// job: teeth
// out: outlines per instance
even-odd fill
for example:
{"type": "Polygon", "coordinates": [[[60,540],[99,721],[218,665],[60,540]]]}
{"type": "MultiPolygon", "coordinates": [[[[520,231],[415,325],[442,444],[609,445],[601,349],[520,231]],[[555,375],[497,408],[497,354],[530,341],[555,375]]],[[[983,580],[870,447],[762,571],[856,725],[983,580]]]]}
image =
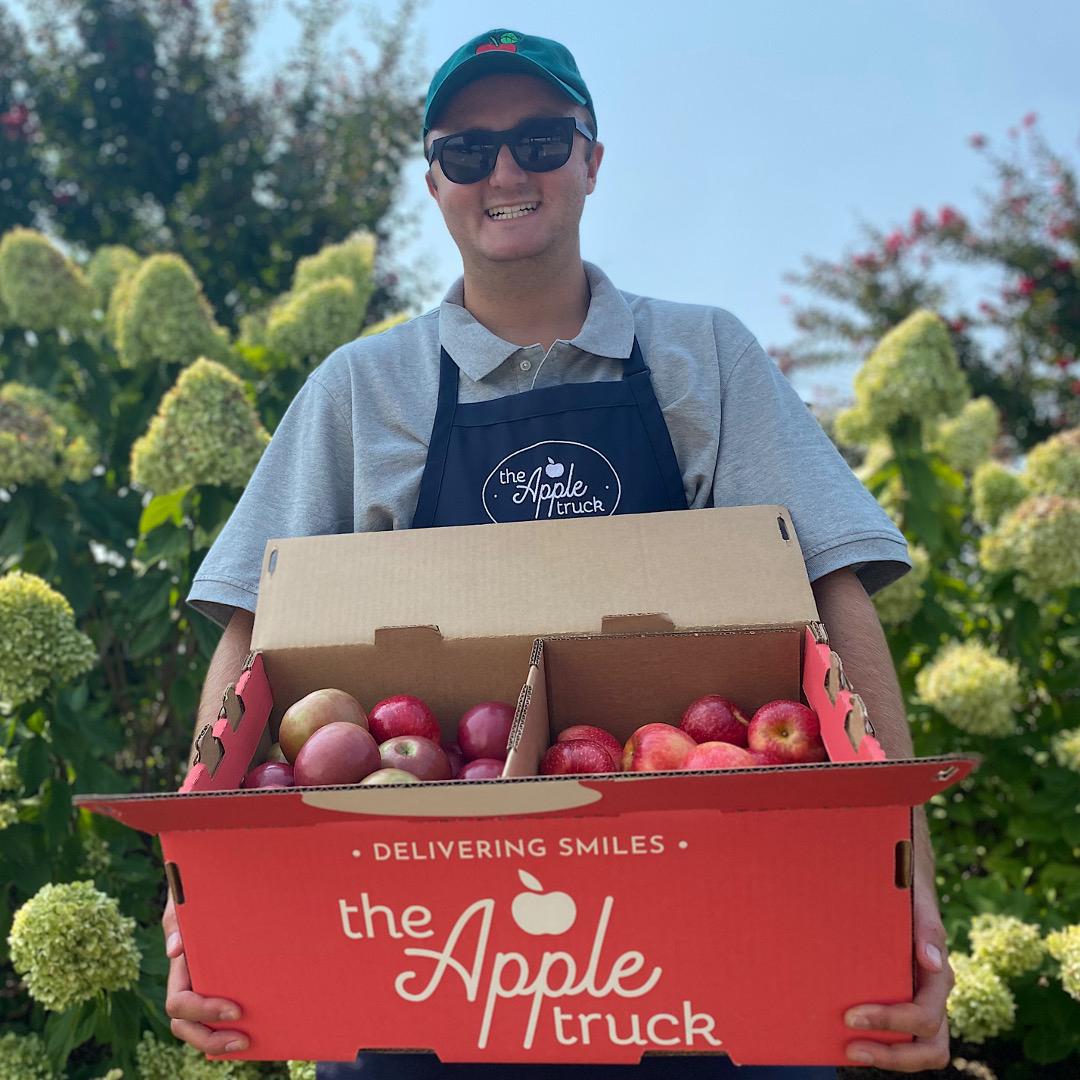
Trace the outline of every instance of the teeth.
{"type": "Polygon", "coordinates": [[[538,204],[532,203],[513,206],[500,207],[487,210],[486,212],[489,217],[496,220],[503,219],[511,219],[523,217],[526,214],[535,210],[538,204]]]}

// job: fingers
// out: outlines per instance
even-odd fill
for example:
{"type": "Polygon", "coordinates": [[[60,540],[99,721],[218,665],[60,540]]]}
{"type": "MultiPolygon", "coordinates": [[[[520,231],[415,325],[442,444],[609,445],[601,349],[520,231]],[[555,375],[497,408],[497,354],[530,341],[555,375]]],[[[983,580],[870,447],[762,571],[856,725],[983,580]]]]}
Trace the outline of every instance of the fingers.
{"type": "Polygon", "coordinates": [[[201,996],[192,990],[186,959],[182,954],[171,960],[167,986],[165,1010],[172,1020],[171,1027],[173,1034],[204,1053],[219,1054],[246,1049],[249,1041],[241,1032],[230,1030],[214,1031],[205,1025],[231,1022],[240,1019],[240,1009],[235,1003],[222,998],[201,996]]]}
{"type": "Polygon", "coordinates": [[[950,1061],[949,1036],[947,1020],[943,1019],[933,1038],[914,1042],[889,1045],[880,1043],[857,1041],[848,1045],[847,1052],[849,1059],[860,1064],[873,1066],[882,1070],[913,1073],[947,1068],[950,1061]]]}
{"type": "Polygon", "coordinates": [[[183,945],[171,892],[162,916],[162,928],[166,941],[166,953],[168,957],[174,958],[182,953],[183,945]]]}

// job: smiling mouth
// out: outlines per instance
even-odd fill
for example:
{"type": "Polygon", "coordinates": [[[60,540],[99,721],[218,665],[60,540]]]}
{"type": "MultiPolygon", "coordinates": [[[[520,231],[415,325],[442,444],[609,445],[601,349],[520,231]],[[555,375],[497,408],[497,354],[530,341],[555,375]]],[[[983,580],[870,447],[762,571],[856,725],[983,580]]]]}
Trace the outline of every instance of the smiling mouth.
{"type": "Polygon", "coordinates": [[[491,208],[485,211],[488,218],[492,220],[508,220],[521,218],[535,211],[541,203],[538,202],[527,203],[491,208]]]}

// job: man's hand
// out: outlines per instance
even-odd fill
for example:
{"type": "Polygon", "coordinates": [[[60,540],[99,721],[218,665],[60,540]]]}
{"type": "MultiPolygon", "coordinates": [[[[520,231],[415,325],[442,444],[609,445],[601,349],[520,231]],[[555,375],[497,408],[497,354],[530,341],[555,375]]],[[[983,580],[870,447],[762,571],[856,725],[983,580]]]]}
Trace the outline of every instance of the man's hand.
{"type": "Polygon", "coordinates": [[[913,1002],[895,1005],[862,1005],[854,1007],[845,1014],[845,1023],[852,1028],[911,1033],[916,1037],[914,1042],[887,1044],[862,1039],[848,1044],[847,1053],[852,1062],[898,1072],[914,1072],[945,1068],[950,1062],[949,1033],[946,1012],[946,1002],[956,980],[947,959],[945,933],[933,892],[917,885],[914,894],[914,932],[917,969],[917,988],[913,1002]],[[863,1024],[857,1022],[858,1017],[866,1020],[863,1024]]]}
{"type": "Polygon", "coordinates": [[[176,916],[173,898],[170,894],[162,919],[162,926],[166,941],[166,952],[170,959],[165,1010],[171,1018],[171,1030],[174,1035],[204,1053],[217,1055],[246,1049],[249,1041],[242,1033],[235,1031],[213,1030],[206,1026],[210,1023],[231,1022],[240,1018],[240,1009],[235,1003],[219,998],[204,997],[193,992],[176,916]]]}

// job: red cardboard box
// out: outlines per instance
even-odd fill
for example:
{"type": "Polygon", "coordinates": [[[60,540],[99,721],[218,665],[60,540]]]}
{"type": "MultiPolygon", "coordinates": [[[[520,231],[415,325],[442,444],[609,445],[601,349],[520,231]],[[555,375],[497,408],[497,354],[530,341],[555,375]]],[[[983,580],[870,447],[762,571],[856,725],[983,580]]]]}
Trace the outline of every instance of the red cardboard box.
{"type": "Polygon", "coordinates": [[[195,991],[238,1001],[252,1059],[352,1060],[359,1050],[429,1049],[445,1061],[635,1063],[646,1053],[724,1053],[741,1064],[841,1064],[850,1034],[841,1021],[847,1006],[912,1000],[912,808],[966,776],[977,760],[957,755],[887,762],[824,634],[791,520],[783,507],[760,506],[619,517],[290,539],[267,544],[249,661],[224,703],[179,794],[80,798],[78,803],[160,836],[195,991]],[[503,780],[408,786],[235,790],[244,772],[264,756],[285,706],[325,685],[346,689],[366,706],[404,691],[427,699],[452,740],[460,713],[481,699],[518,701],[503,780]],[[559,729],[594,722],[624,738],[647,721],[675,722],[691,699],[719,691],[750,712],[769,699],[803,697],[821,716],[829,763],[713,772],[536,777],[539,758],[559,729]]]}

